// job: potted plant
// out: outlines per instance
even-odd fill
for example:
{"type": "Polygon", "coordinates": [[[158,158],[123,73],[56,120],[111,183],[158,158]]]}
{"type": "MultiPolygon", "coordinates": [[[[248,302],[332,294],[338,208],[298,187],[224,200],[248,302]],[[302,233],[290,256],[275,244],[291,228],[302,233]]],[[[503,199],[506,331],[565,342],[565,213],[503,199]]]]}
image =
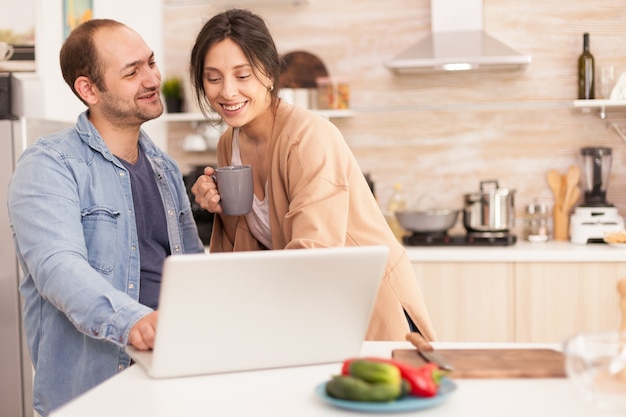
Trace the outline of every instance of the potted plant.
{"type": "Polygon", "coordinates": [[[182,111],[183,97],[183,83],[181,77],[174,76],[165,79],[162,84],[161,89],[164,97],[167,110],[168,113],[177,113],[182,111]]]}

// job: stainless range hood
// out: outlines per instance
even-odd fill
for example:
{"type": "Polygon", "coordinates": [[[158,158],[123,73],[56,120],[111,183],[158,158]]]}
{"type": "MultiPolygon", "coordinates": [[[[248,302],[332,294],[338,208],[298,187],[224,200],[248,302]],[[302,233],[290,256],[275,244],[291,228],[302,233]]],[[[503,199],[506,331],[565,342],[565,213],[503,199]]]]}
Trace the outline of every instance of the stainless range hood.
{"type": "Polygon", "coordinates": [[[483,9],[482,0],[431,0],[431,21],[432,29],[429,35],[385,64],[388,68],[398,73],[412,73],[469,70],[498,70],[519,69],[524,67],[530,63],[532,59],[530,55],[525,55],[511,48],[483,31],[483,9]]]}

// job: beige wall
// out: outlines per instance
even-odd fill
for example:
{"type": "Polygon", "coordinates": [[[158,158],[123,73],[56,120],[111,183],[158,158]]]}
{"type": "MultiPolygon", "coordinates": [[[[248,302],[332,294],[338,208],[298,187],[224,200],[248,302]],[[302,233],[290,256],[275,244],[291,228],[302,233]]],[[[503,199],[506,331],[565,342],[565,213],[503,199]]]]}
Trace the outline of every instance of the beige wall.
{"type": "MultiPolygon", "coordinates": [[[[521,215],[526,204],[536,198],[551,203],[552,197],[545,179],[546,172],[552,167],[564,173],[569,165],[579,162],[579,149],[584,146],[610,146],[614,154],[609,199],[626,216],[626,144],[609,124],[594,112],[585,114],[571,105],[577,94],[576,60],[582,49],[582,33],[588,30],[597,65],[614,64],[618,73],[626,70],[626,12],[622,0],[484,0],[484,27],[486,31],[523,53],[532,55],[533,61],[526,70],[509,72],[435,74],[425,75],[394,75],[383,66],[384,62],[424,36],[430,28],[430,2],[426,0],[311,0],[305,5],[271,5],[269,0],[259,0],[252,9],[266,19],[281,53],[303,50],[316,54],[324,61],[331,75],[351,78],[351,106],[355,111],[355,117],[333,120],[341,130],[364,170],[372,174],[381,206],[385,206],[395,182],[404,183],[411,202],[426,192],[432,194],[442,206],[463,207],[463,194],[478,191],[480,180],[497,179],[502,187],[516,189],[516,211],[521,215]]],[[[211,1],[166,0],[164,11],[165,62],[161,64],[166,74],[185,73],[191,45],[197,32],[205,20],[226,6],[206,6],[211,1]]],[[[170,150],[185,167],[211,159],[211,154],[190,155],[180,151],[180,138],[188,124],[175,123],[170,130],[170,150]]],[[[625,113],[610,114],[610,120],[626,121],[625,113]]]]}

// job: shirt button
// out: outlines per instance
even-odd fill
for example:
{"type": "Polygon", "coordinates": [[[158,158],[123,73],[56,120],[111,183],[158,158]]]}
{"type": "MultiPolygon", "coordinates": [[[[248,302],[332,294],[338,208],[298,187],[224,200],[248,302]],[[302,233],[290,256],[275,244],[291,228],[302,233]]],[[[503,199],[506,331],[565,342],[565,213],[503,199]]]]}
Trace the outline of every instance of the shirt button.
{"type": "Polygon", "coordinates": [[[132,245],[131,248],[132,251],[135,251],[136,250],[136,246],[134,245],[132,245]]]}
{"type": "Polygon", "coordinates": [[[120,171],[119,175],[122,177],[126,176],[125,175],[125,172],[124,171],[120,171]]]}
{"type": "Polygon", "coordinates": [[[120,364],[119,366],[118,364],[118,370],[120,371],[124,370],[124,365],[120,364]]]}
{"type": "Polygon", "coordinates": [[[180,246],[177,245],[174,247],[175,251],[176,252],[180,252],[180,246]]]}
{"type": "Polygon", "coordinates": [[[170,209],[169,211],[168,209],[168,215],[172,216],[174,213],[174,211],[170,209]]]}
{"type": "Polygon", "coordinates": [[[130,283],[128,287],[130,289],[134,289],[134,287],[135,287],[133,283],[130,283]]]}

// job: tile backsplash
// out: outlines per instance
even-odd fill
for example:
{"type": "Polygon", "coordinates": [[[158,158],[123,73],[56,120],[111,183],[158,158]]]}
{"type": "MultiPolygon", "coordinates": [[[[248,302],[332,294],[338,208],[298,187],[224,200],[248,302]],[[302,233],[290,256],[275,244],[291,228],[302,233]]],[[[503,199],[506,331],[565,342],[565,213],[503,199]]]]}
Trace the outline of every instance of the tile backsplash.
{"type": "MultiPolygon", "coordinates": [[[[533,61],[526,69],[514,71],[441,73],[412,75],[395,75],[384,66],[384,62],[425,36],[430,27],[430,2],[426,0],[311,0],[298,6],[286,1],[284,6],[261,5],[252,9],[265,18],[281,53],[301,50],[311,52],[323,60],[330,74],[350,79],[352,118],[331,119],[341,130],[365,172],[371,173],[380,205],[385,208],[395,183],[403,183],[410,203],[425,195],[430,195],[443,207],[462,208],[464,194],[478,191],[481,180],[497,179],[500,186],[515,190],[516,212],[521,218],[525,205],[536,199],[552,204],[552,197],[545,178],[551,168],[565,173],[570,164],[580,164],[580,147],[605,146],[613,148],[613,164],[607,199],[617,206],[621,215],[626,216],[626,143],[613,127],[612,122],[626,122],[626,106],[602,119],[596,110],[586,112],[573,106],[577,91],[576,61],[582,50],[582,34],[589,31],[597,68],[608,64],[615,65],[617,75],[626,70],[626,32],[619,11],[624,6],[620,0],[547,0],[543,2],[511,0],[483,0],[484,30],[524,53],[532,55],[533,61]]],[[[182,0],[168,0],[164,9],[165,63],[161,65],[164,73],[185,75],[192,43],[201,25],[220,8],[182,0]]],[[[182,150],[183,136],[192,129],[191,123],[170,123],[168,149],[184,169],[215,160],[213,152],[189,153],[182,150]]]]}

